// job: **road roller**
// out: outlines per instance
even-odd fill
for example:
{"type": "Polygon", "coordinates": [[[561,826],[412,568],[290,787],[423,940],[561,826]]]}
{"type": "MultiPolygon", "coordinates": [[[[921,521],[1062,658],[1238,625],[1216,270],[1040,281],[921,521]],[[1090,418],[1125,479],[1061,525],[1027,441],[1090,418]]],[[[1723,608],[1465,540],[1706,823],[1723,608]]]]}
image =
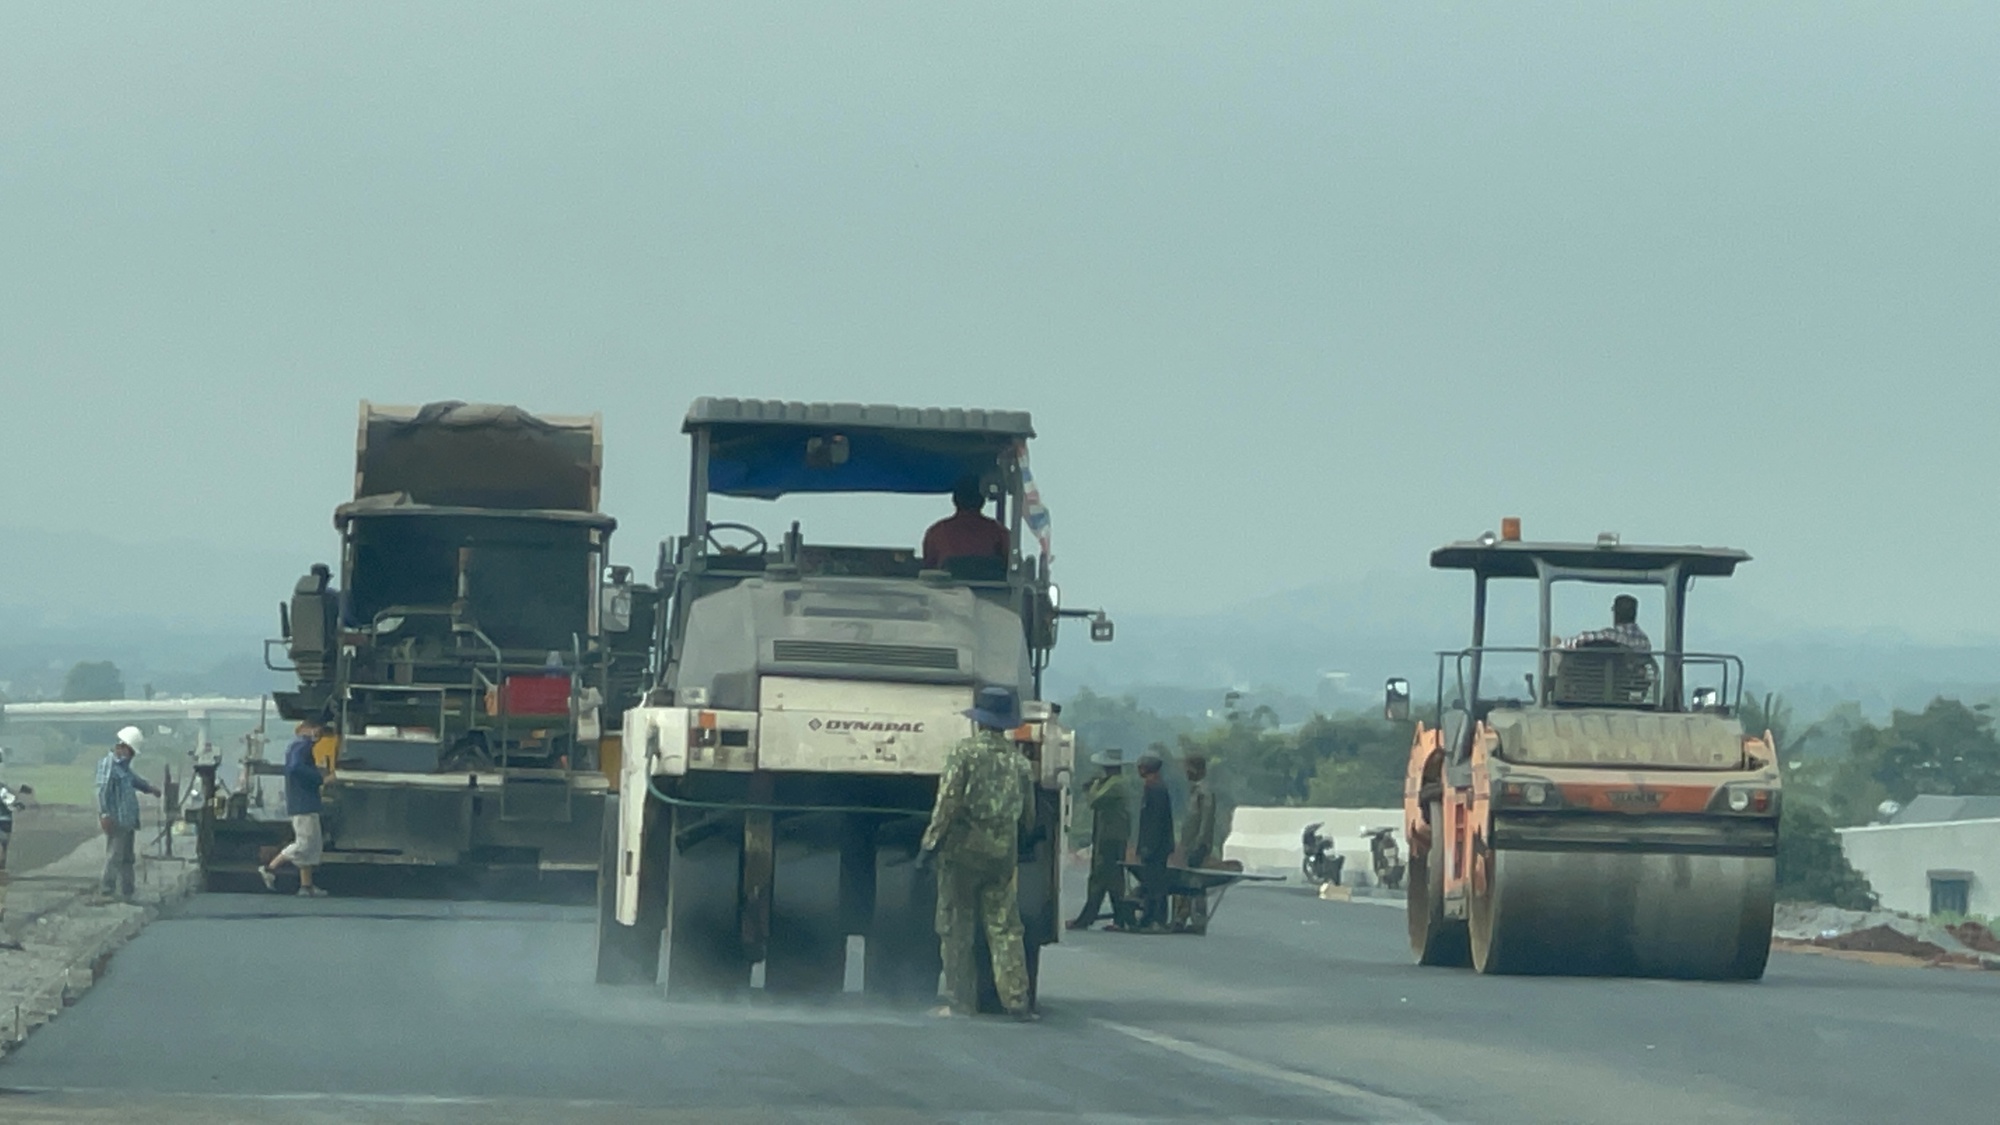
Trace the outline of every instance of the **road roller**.
{"type": "MultiPolygon", "coordinates": [[[[1026,412],[698,398],[683,425],[692,445],[687,533],[664,547],[657,587],[668,599],[655,644],[657,679],[640,706],[628,711],[616,812],[604,825],[597,975],[604,984],[657,984],[672,999],[762,992],[799,997],[857,991],[885,1000],[934,1002],[940,970],[935,875],[917,856],[949,751],[974,730],[966,712],[982,686],[1013,687],[1023,701],[1023,723],[1009,736],[1034,772],[1034,827],[1020,839],[1018,893],[1032,997],[1042,948],[1059,939],[1061,846],[1073,742],[1041,687],[1062,619],[1087,619],[1092,641],[1110,642],[1114,627],[1104,612],[1064,606],[1050,574],[1049,518],[1027,459],[1034,428],[1026,412]],[[900,542],[844,537],[871,499],[922,497],[900,542]],[[992,536],[974,550],[910,546],[950,496],[954,519],[992,536]],[[751,501],[797,504],[815,528],[751,501]],[[717,521],[734,508],[758,523],[717,521]]],[[[983,972],[981,1008],[999,1008],[990,972],[983,972]]]]}
{"type": "MultiPolygon", "coordinates": [[[[1750,556],[1733,549],[1625,545],[1612,533],[1584,543],[1523,541],[1518,520],[1508,519],[1498,531],[1433,551],[1432,567],[1471,573],[1474,593],[1470,647],[1439,654],[1436,712],[1415,724],[1405,790],[1409,937],[1418,964],[1472,967],[1483,973],[1618,975],[1750,981],[1763,975],[1770,946],[1781,791],[1777,756],[1769,732],[1745,732],[1739,719],[1744,667],[1736,656],[1687,650],[1685,602],[1697,580],[1727,578],[1750,556]],[[1532,628],[1532,645],[1489,645],[1489,619],[1506,640],[1532,628]],[[1571,622],[1595,627],[1559,634],[1571,622]]],[[[1406,720],[1412,704],[1407,680],[1387,683],[1385,713],[1406,720]]]]}

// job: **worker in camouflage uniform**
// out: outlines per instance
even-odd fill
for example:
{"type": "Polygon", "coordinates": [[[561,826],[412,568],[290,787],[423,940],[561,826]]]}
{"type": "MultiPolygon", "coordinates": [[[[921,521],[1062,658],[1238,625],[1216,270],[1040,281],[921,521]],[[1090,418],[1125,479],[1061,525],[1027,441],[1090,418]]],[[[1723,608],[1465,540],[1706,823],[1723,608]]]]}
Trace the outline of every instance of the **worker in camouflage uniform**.
{"type": "Polygon", "coordinates": [[[941,941],[947,1003],[934,1012],[939,1015],[970,1015],[977,1010],[978,970],[975,958],[976,935],[983,926],[989,948],[996,991],[1003,1006],[1015,1019],[1032,1020],[1022,923],[1017,900],[1018,850],[1033,817],[1032,772],[1028,762],[1005,734],[1020,724],[1019,698],[1011,688],[987,687],[979,690],[974,708],[964,712],[975,724],[975,733],[952,747],[943,771],[931,820],[922,840],[922,853],[936,865],[938,890],[935,925],[941,941]]]}
{"type": "Polygon", "coordinates": [[[1089,784],[1085,797],[1092,816],[1090,865],[1087,899],[1078,917],[1066,923],[1069,930],[1086,930],[1102,916],[1101,909],[1108,896],[1115,927],[1121,930],[1136,929],[1131,902],[1127,895],[1127,877],[1124,864],[1130,833],[1129,791],[1122,773],[1124,762],[1122,750],[1111,749],[1090,759],[1103,773],[1089,784]]]}
{"type": "MultiPolygon", "coordinates": [[[[1184,771],[1189,784],[1176,852],[1171,864],[1191,869],[1207,868],[1211,858],[1216,827],[1216,808],[1214,796],[1206,780],[1207,759],[1201,753],[1188,753],[1183,760],[1184,771]]],[[[1174,927],[1177,932],[1204,934],[1209,916],[1206,889],[1177,898],[1174,927]]]]}

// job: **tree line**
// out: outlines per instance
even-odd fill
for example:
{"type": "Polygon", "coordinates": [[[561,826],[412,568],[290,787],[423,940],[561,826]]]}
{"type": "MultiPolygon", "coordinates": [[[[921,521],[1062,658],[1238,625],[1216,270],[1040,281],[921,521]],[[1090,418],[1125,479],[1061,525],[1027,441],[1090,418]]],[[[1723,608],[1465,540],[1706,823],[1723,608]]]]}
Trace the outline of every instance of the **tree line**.
{"type": "MultiPolygon", "coordinates": [[[[1079,783],[1096,773],[1083,760],[1103,749],[1121,749],[1128,762],[1149,751],[1171,762],[1197,752],[1208,757],[1210,784],[1217,797],[1219,823],[1225,833],[1232,812],[1238,806],[1400,807],[1411,734],[1409,725],[1354,712],[1315,715],[1295,727],[1283,727],[1269,706],[1231,707],[1211,719],[1162,715],[1127,697],[1102,696],[1085,688],[1063,705],[1062,720],[1078,736],[1079,783]]],[[[1072,835],[1088,839],[1088,808],[1077,802],[1072,835]]],[[[1168,769],[1168,781],[1178,802],[1183,783],[1176,770],[1168,769]]]]}

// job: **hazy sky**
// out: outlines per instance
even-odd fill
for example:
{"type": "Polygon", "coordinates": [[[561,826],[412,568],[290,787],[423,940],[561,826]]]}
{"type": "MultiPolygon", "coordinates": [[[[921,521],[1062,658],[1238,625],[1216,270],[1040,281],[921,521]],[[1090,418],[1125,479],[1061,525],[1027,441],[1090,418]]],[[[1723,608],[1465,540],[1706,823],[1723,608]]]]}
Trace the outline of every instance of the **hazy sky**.
{"type": "Polygon", "coordinates": [[[686,469],[678,419],[699,393],[1028,408],[1069,598],[1135,611],[1207,610],[1280,588],[1422,567],[1426,549],[1520,514],[1532,536],[1739,544],[1758,556],[1734,592],[1780,621],[2000,635],[1994,481],[2000,466],[2000,5],[1005,4],[26,4],[0,0],[0,529],[94,530],[141,546],[194,535],[287,561],[247,602],[267,607],[303,563],[332,555],[331,510],[349,491],[356,401],[496,400],[607,419],[607,502],[635,564],[680,520],[686,469]]]}

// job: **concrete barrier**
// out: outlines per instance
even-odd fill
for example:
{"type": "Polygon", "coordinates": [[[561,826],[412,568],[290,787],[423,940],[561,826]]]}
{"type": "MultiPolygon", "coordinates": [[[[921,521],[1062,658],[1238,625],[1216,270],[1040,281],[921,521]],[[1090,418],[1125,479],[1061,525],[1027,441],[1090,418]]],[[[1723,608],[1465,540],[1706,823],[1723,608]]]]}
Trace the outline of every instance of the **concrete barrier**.
{"type": "Polygon", "coordinates": [[[1399,848],[1407,847],[1401,837],[1402,809],[1380,809],[1276,807],[1239,807],[1234,810],[1230,833],[1222,848],[1225,858],[1241,861],[1247,870],[1260,873],[1283,873],[1291,880],[1303,882],[1301,838],[1306,825],[1321,822],[1321,833],[1333,837],[1336,852],[1345,858],[1342,883],[1353,886],[1372,885],[1371,860],[1364,829],[1398,825],[1397,841],[1399,848]]]}

